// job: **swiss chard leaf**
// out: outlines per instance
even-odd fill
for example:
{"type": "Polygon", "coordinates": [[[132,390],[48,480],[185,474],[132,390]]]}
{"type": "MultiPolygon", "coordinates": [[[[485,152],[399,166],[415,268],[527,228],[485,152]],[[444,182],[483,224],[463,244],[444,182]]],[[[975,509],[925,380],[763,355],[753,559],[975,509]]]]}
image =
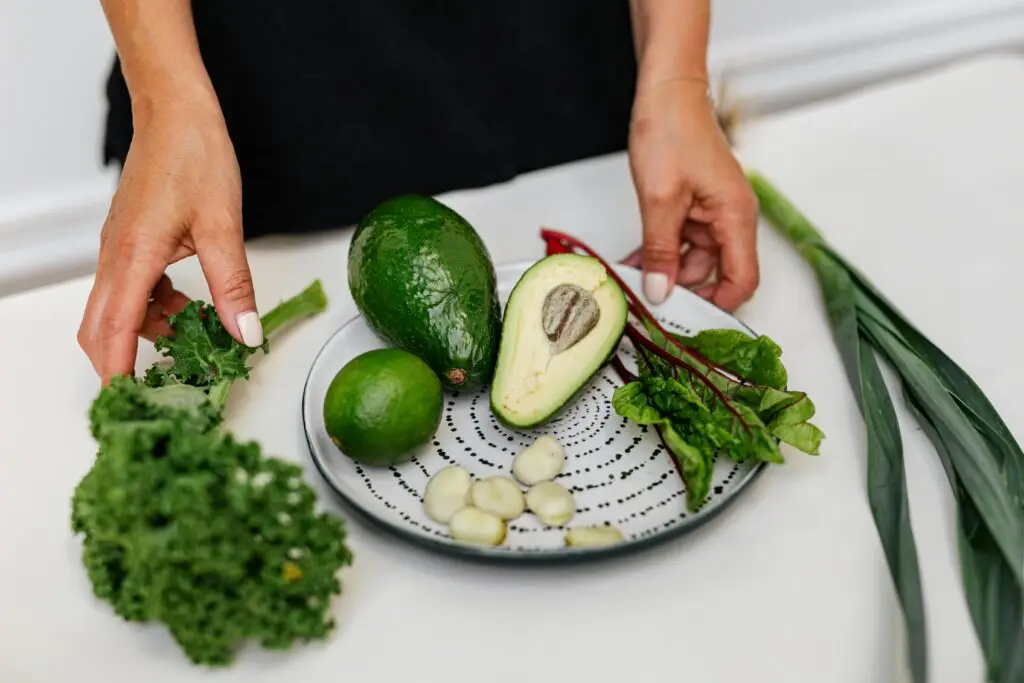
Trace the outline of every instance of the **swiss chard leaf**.
{"type": "Polygon", "coordinates": [[[674,335],[678,341],[695,350],[711,362],[732,372],[752,383],[776,389],[785,389],[788,379],[786,370],[780,359],[782,350],[774,341],[765,336],[754,337],[742,331],[731,329],[707,329],[692,336],[674,335]]]}
{"type": "Polygon", "coordinates": [[[710,487],[713,470],[713,459],[698,448],[688,443],[669,425],[664,425],[660,430],[662,438],[670,453],[681,468],[682,476],[688,492],[688,506],[691,511],[696,510],[707,497],[710,487]]]}
{"type": "MultiPolygon", "coordinates": [[[[677,394],[684,388],[691,393],[694,400],[706,409],[705,417],[734,432],[734,439],[729,440],[730,456],[734,461],[743,461],[752,456],[768,462],[781,463],[784,459],[770,435],[808,454],[818,455],[825,435],[818,427],[808,422],[815,412],[814,404],[805,393],[787,391],[769,386],[741,383],[688,358],[684,360],[694,373],[705,372],[705,377],[717,388],[721,395],[717,395],[705,383],[693,380],[689,371],[680,372],[664,360],[650,354],[641,347],[638,351],[638,362],[641,379],[653,377],[672,378],[678,386],[675,390],[677,394]]],[[[677,357],[681,357],[680,351],[652,326],[648,326],[652,341],[677,357]]]]}
{"type": "Polygon", "coordinates": [[[653,425],[657,430],[669,454],[674,460],[687,492],[687,507],[692,511],[697,509],[707,496],[711,480],[714,449],[703,449],[687,442],[673,427],[670,415],[683,416],[687,409],[697,411],[706,409],[696,396],[676,382],[669,382],[659,377],[647,377],[617,388],[613,395],[612,404],[618,414],[642,425],[653,425]]]}
{"type": "Polygon", "coordinates": [[[667,421],[650,403],[644,389],[644,383],[640,381],[634,381],[616,389],[613,394],[612,405],[617,414],[641,425],[663,424],[667,421]]]}

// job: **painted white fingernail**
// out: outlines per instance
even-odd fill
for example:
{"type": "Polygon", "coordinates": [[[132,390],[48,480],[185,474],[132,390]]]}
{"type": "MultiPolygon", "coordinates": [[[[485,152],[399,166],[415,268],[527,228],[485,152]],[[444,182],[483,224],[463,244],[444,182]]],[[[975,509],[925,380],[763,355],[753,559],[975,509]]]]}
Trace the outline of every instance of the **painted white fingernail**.
{"type": "Polygon", "coordinates": [[[250,348],[254,348],[259,346],[263,343],[264,337],[262,325],[259,315],[253,311],[247,311],[237,315],[236,322],[244,344],[250,348]]]}
{"type": "Polygon", "coordinates": [[[669,293],[670,284],[668,278],[664,273],[656,272],[649,272],[644,275],[644,292],[649,301],[654,304],[659,304],[666,300],[669,293]]]}

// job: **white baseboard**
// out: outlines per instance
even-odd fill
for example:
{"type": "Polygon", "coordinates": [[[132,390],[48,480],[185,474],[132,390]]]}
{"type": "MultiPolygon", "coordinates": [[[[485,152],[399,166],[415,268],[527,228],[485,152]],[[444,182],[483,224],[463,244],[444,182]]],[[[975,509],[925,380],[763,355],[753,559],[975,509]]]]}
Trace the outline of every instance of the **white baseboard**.
{"type": "Polygon", "coordinates": [[[19,202],[0,205],[0,297],[28,289],[92,272],[97,251],[100,231],[107,213],[116,182],[112,174],[102,174],[90,182],[60,191],[41,194],[19,202]]]}
{"type": "MultiPolygon", "coordinates": [[[[716,83],[727,82],[729,98],[749,115],[794,106],[985,52],[1010,51],[1024,46],[1024,0],[931,0],[903,7],[889,8],[840,18],[759,39],[712,46],[708,61],[716,83]]],[[[114,187],[114,176],[105,174],[85,185],[49,194],[16,206],[0,205],[0,296],[92,271],[99,233],[114,187]]]]}
{"type": "Polygon", "coordinates": [[[876,82],[900,77],[968,57],[995,52],[1011,52],[1024,48],[1024,0],[923,0],[918,3],[852,14],[846,10],[841,18],[819,22],[757,40],[748,39],[710,47],[709,66],[717,88],[725,84],[729,100],[749,115],[791,107],[854,90],[876,82]]]}

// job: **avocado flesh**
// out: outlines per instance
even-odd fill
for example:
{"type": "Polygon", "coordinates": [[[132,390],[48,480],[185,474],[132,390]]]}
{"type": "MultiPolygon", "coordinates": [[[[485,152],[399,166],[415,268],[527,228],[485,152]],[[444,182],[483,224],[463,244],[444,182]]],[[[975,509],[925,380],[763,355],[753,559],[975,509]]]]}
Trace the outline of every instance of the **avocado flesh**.
{"type": "Polygon", "coordinates": [[[628,307],[624,294],[599,261],[591,257],[574,254],[557,254],[542,259],[524,274],[511,293],[505,309],[499,354],[490,396],[492,413],[506,425],[518,428],[531,428],[545,423],[567,405],[601,368],[614,352],[625,329],[628,307]],[[600,311],[596,324],[577,342],[563,351],[557,353],[543,326],[543,308],[546,297],[554,288],[564,284],[576,285],[591,294],[600,311]]]}

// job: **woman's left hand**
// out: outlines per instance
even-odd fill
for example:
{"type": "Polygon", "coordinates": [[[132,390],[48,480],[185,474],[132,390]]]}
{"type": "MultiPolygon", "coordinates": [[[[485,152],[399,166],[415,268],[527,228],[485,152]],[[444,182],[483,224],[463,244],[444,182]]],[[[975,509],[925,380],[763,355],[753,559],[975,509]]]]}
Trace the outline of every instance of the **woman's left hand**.
{"type": "Polygon", "coordinates": [[[625,263],[644,269],[644,294],[654,305],[665,300],[676,284],[693,289],[725,310],[734,310],[753,295],[760,282],[756,238],[758,211],[757,200],[742,169],[734,157],[719,125],[705,84],[697,80],[671,80],[639,88],[635,99],[629,141],[630,166],[638,197],[643,228],[643,247],[626,258],[625,263]]]}

